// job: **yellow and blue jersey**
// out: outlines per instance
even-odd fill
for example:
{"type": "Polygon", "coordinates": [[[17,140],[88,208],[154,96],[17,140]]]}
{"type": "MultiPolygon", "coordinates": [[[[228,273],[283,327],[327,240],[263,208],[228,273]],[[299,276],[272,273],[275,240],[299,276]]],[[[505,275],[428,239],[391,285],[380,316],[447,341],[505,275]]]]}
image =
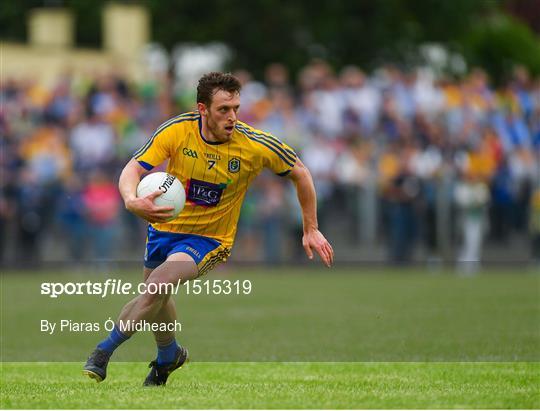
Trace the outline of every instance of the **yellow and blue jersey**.
{"type": "Polygon", "coordinates": [[[176,176],[182,183],[186,191],[186,205],[177,218],[169,222],[152,224],[156,230],[176,233],[191,234],[213,238],[229,249],[233,244],[243,200],[250,183],[264,168],[268,168],[280,176],[286,176],[296,164],[297,155],[290,147],[272,135],[253,128],[242,122],[237,122],[230,140],[221,144],[205,140],[201,130],[201,118],[199,112],[189,112],[173,118],[161,125],[145,145],[134,154],[134,158],[148,171],[168,160],[167,172],[176,176]]]}

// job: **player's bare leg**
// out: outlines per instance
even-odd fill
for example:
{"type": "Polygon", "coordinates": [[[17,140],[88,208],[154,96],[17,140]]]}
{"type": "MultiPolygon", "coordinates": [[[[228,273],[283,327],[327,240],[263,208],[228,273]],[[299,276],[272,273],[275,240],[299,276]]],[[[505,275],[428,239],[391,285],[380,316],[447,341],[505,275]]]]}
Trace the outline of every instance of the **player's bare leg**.
{"type": "MultiPolygon", "coordinates": [[[[176,320],[176,312],[174,303],[170,303],[170,295],[172,288],[180,282],[187,281],[198,276],[198,268],[194,261],[189,255],[182,253],[177,253],[168,257],[168,259],[149,274],[145,282],[147,288],[146,292],[133,299],[124,306],[119,316],[117,324],[107,339],[101,342],[88,360],[84,368],[84,373],[100,382],[106,377],[106,368],[110,357],[116,348],[128,339],[135,333],[134,325],[144,322],[170,322],[176,320]],[[147,292],[150,285],[154,286],[149,290],[158,292],[147,292]]],[[[174,338],[174,333],[170,334],[165,333],[157,336],[160,340],[167,339],[170,343],[163,351],[162,360],[164,364],[158,364],[157,360],[151,363],[152,371],[144,385],[164,385],[169,374],[184,363],[187,357],[187,351],[181,347],[178,347],[174,338]],[[166,360],[172,359],[170,363],[166,360]]]]}
{"type": "MultiPolygon", "coordinates": [[[[154,386],[165,385],[171,372],[179,368],[187,361],[188,353],[185,348],[176,343],[174,328],[171,330],[159,331],[155,331],[154,334],[158,350],[157,358],[150,363],[151,370],[144,381],[144,386],[154,386]]],[[[157,314],[152,321],[154,323],[168,324],[176,322],[177,314],[174,299],[169,297],[162,304],[157,314]]],[[[184,270],[183,266],[188,264],[190,268],[188,269],[189,275],[182,276],[178,281],[185,281],[198,277],[198,269],[195,263],[190,256],[182,253],[169,256],[168,261],[172,264],[178,264],[180,270],[184,270]]],[[[148,274],[146,281],[154,277],[153,272],[148,274]]]]}
{"type": "MultiPolygon", "coordinates": [[[[157,314],[166,304],[170,297],[171,286],[176,286],[180,280],[182,282],[198,277],[198,270],[197,266],[191,257],[184,253],[177,253],[168,257],[166,261],[151,272],[145,282],[146,285],[154,284],[153,289],[161,291],[157,293],[152,293],[146,292],[135,298],[125,305],[120,314],[118,320],[125,324],[135,324],[144,321],[153,322],[157,314]]],[[[127,336],[131,336],[135,331],[129,327],[124,326],[120,331],[127,336]]]]}
{"type": "MultiPolygon", "coordinates": [[[[169,298],[165,304],[163,305],[154,318],[152,322],[160,324],[163,323],[174,323],[177,319],[177,315],[176,306],[174,298],[169,298]]],[[[157,346],[165,346],[172,343],[175,339],[175,331],[163,331],[157,330],[153,332],[154,336],[157,346]]],[[[154,269],[144,268],[144,281],[146,281],[154,269]]]]}

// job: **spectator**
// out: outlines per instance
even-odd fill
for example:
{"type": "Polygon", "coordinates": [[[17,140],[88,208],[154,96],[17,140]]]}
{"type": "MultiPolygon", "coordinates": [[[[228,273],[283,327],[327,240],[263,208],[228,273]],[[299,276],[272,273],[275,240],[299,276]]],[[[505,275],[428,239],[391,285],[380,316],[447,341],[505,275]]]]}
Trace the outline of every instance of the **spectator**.
{"type": "Polygon", "coordinates": [[[114,131],[110,124],[104,122],[101,116],[92,109],[88,109],[86,115],[86,119],[75,127],[72,131],[70,138],[71,147],[74,155],[74,165],[79,172],[83,173],[110,165],[115,155],[116,150],[115,145],[116,141],[114,131]]]}
{"type": "Polygon", "coordinates": [[[88,233],[85,218],[85,206],[82,195],[82,181],[74,176],[70,176],[66,181],[63,192],[58,201],[58,219],[66,239],[69,257],[72,262],[79,262],[85,257],[85,253],[87,246],[86,238],[88,233]]]}
{"type": "Polygon", "coordinates": [[[478,268],[481,258],[483,238],[485,229],[486,212],[486,208],[489,198],[488,186],[484,183],[477,173],[470,171],[465,174],[463,179],[456,185],[455,194],[455,201],[461,213],[461,220],[460,224],[462,235],[462,245],[459,257],[459,262],[465,273],[474,273],[478,268]]]}
{"type": "Polygon", "coordinates": [[[531,252],[532,256],[536,263],[540,264],[540,189],[536,189],[532,197],[531,211],[530,216],[529,222],[530,226],[531,242],[531,252]]]}
{"type": "Polygon", "coordinates": [[[394,263],[409,263],[412,259],[415,241],[418,233],[416,209],[420,191],[420,180],[412,173],[409,162],[409,158],[405,156],[399,160],[399,167],[396,176],[390,180],[384,191],[383,195],[387,202],[388,224],[388,250],[389,260],[394,263]]]}
{"type": "Polygon", "coordinates": [[[82,193],[82,199],[86,210],[89,227],[93,257],[100,260],[111,258],[112,247],[116,230],[115,224],[119,213],[119,209],[121,202],[119,194],[116,186],[104,172],[100,170],[94,170],[91,175],[89,183],[82,193]]]}

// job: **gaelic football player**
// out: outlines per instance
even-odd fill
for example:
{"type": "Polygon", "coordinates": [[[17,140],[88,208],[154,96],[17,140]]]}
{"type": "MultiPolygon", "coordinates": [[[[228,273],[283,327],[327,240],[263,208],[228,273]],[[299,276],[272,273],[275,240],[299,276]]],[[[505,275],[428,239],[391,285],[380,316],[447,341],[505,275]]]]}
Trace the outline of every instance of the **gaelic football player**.
{"type": "MultiPolygon", "coordinates": [[[[313,258],[313,251],[317,252],[324,264],[330,267],[333,261],[333,248],[318,229],[316,210],[316,195],[311,175],[292,149],[272,135],[255,129],[238,120],[241,84],[232,74],[214,73],[205,74],[199,81],[197,91],[197,112],[186,113],[173,118],[161,125],[146,144],[138,150],[122,171],[119,181],[119,189],[128,210],[149,222],[144,265],[144,279],[147,284],[174,284],[201,276],[228,257],[233,244],[242,203],[248,187],[253,180],[264,168],[268,168],[278,175],[292,180],[296,188],[303,218],[303,245],[309,258],[313,258]],[[186,205],[178,217],[168,222],[173,207],[158,207],[153,202],[160,192],[141,198],[136,198],[136,188],[142,176],[168,159],[167,172],[176,176],[186,188],[186,205]]],[[[99,382],[106,378],[107,364],[114,351],[135,332],[129,329],[121,329],[120,324],[143,322],[158,323],[170,323],[176,320],[175,304],[169,293],[155,294],[144,293],[127,303],[122,310],[115,327],[107,338],[97,345],[84,367],[84,373],[99,382]]],[[[176,342],[174,332],[154,332],[157,348],[157,358],[150,364],[152,369],[143,383],[147,386],[164,385],[170,373],[184,364],[188,355],[187,350],[176,342]]]]}

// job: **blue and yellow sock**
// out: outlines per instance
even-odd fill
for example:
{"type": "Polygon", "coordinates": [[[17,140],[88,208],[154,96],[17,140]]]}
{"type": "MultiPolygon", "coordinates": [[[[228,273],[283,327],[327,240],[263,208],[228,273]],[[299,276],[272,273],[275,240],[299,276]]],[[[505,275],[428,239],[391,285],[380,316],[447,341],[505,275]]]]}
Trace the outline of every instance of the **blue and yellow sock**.
{"type": "Polygon", "coordinates": [[[98,344],[97,347],[98,348],[112,354],[116,348],[131,337],[122,333],[117,324],[115,326],[107,338],[98,344]]]}
{"type": "Polygon", "coordinates": [[[159,365],[168,364],[174,362],[176,354],[178,348],[178,344],[174,338],[170,343],[160,346],[159,344],[158,347],[157,364],[159,365]]]}

